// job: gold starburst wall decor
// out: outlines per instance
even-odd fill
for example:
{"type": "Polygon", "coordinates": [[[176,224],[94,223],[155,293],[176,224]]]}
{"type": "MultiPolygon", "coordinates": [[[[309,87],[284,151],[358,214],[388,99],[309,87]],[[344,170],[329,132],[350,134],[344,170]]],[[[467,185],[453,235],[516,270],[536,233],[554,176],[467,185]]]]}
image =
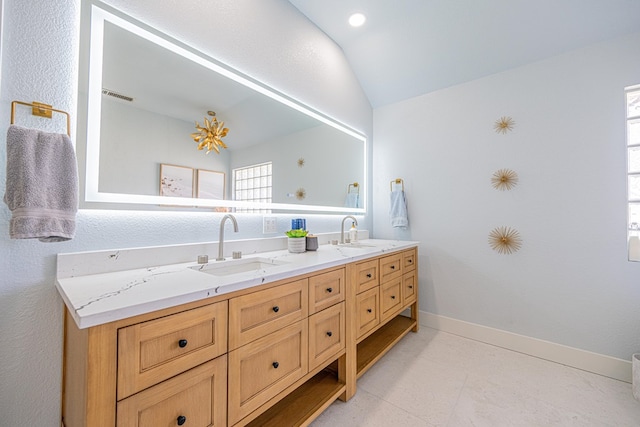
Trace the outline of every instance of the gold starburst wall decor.
{"type": "Polygon", "coordinates": [[[501,169],[493,173],[491,180],[492,186],[497,189],[502,191],[509,190],[515,187],[518,183],[518,176],[516,172],[512,170],[508,169],[501,169]]]}
{"type": "Polygon", "coordinates": [[[224,127],[224,122],[220,121],[220,123],[215,116],[217,114],[211,110],[206,113],[213,118],[210,120],[205,117],[204,120],[204,126],[201,126],[196,120],[195,125],[197,132],[192,133],[191,136],[196,143],[198,143],[198,150],[203,150],[206,146],[207,150],[206,154],[209,154],[212,150],[219,154],[220,152],[220,148],[227,148],[227,146],[222,140],[228,133],[229,129],[224,127]]]}
{"type": "Polygon", "coordinates": [[[491,231],[489,235],[489,244],[496,252],[503,254],[510,254],[519,250],[523,244],[518,231],[509,227],[503,226],[502,227],[498,227],[491,231]]]}
{"type": "Polygon", "coordinates": [[[305,164],[305,159],[303,158],[299,158],[297,162],[298,167],[303,167],[305,164]]]}
{"type": "Polygon", "coordinates": [[[515,121],[510,117],[506,116],[503,116],[495,122],[494,127],[495,131],[498,133],[506,134],[507,132],[512,130],[515,125],[515,121]]]}
{"type": "Polygon", "coordinates": [[[298,188],[295,193],[297,199],[299,200],[303,200],[306,196],[306,192],[304,188],[298,188]]]}

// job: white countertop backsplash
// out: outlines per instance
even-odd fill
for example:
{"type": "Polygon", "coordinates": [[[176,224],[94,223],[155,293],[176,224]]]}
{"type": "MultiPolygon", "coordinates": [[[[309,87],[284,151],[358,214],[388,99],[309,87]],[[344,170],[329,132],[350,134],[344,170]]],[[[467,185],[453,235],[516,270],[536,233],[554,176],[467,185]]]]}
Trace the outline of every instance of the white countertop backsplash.
{"type": "MultiPolygon", "coordinates": [[[[218,276],[194,270],[197,256],[205,254],[209,255],[209,264],[216,264],[218,242],[91,252],[59,254],[56,287],[79,328],[86,328],[247,288],[262,284],[341,265],[398,250],[417,246],[418,242],[371,239],[361,239],[357,242],[368,247],[354,247],[326,244],[336,238],[334,233],[318,235],[320,245],[318,250],[293,255],[286,248],[286,238],[244,240],[224,242],[227,261],[234,261],[229,254],[233,251],[242,251],[242,258],[263,258],[285,263],[261,270],[218,276]]],[[[360,231],[359,236],[368,237],[368,233],[360,231]]]]}

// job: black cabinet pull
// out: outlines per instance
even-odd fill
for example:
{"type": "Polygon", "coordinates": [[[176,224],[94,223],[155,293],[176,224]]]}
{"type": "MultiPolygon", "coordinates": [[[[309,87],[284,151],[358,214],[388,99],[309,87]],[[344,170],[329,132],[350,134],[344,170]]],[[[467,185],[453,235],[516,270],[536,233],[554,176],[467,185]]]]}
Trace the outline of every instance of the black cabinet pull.
{"type": "Polygon", "coordinates": [[[370,309],[367,309],[367,312],[370,313],[372,312],[372,309],[368,308],[370,309]]]}
{"type": "Polygon", "coordinates": [[[181,415],[177,417],[177,425],[180,426],[184,425],[186,421],[186,417],[182,415],[181,415]]]}
{"type": "Polygon", "coordinates": [[[409,259],[408,262],[410,264],[414,261],[411,259],[409,259]]]}
{"type": "Polygon", "coordinates": [[[395,269],[395,265],[391,265],[390,267],[392,271],[393,270],[395,269]]]}
{"type": "Polygon", "coordinates": [[[327,334],[327,336],[331,337],[332,336],[332,332],[330,331],[328,331],[327,334]]]}
{"type": "Polygon", "coordinates": [[[393,296],[392,294],[391,299],[395,299],[396,298],[394,294],[393,296]]]}
{"type": "Polygon", "coordinates": [[[410,288],[408,289],[413,289],[413,286],[411,285],[407,286],[410,288]]]}
{"type": "Polygon", "coordinates": [[[373,274],[370,273],[366,274],[367,279],[368,278],[371,278],[373,276],[371,275],[373,274]]]}
{"type": "Polygon", "coordinates": [[[330,286],[328,289],[327,287],[327,292],[331,293],[333,290],[330,286]]]}
{"type": "Polygon", "coordinates": [[[273,362],[272,365],[276,370],[279,366],[279,363],[277,362],[273,362]]]}
{"type": "Polygon", "coordinates": [[[178,343],[179,347],[182,348],[186,347],[188,343],[189,342],[185,339],[180,339],[178,343]]]}
{"type": "Polygon", "coordinates": [[[279,307],[278,306],[274,306],[273,309],[273,311],[277,313],[279,311],[279,307]]]}

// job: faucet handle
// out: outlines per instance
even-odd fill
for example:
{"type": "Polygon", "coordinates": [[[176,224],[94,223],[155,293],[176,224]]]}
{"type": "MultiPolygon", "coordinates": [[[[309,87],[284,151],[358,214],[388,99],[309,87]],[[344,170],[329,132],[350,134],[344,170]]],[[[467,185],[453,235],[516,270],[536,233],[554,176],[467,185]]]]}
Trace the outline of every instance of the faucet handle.
{"type": "Polygon", "coordinates": [[[207,264],[208,262],[208,255],[199,255],[197,258],[197,263],[200,264],[207,264]]]}

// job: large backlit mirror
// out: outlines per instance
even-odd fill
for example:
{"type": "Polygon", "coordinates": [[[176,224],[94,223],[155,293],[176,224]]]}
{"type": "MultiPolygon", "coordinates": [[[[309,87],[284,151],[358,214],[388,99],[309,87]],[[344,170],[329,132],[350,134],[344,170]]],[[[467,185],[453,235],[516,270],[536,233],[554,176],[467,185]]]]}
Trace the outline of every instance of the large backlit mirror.
{"type": "Polygon", "coordinates": [[[81,54],[78,141],[79,155],[86,154],[86,163],[80,166],[85,177],[82,207],[165,209],[213,209],[223,211],[268,212],[287,211],[364,213],[366,204],[366,140],[363,135],[221,64],[204,54],[98,2],[83,2],[83,31],[81,54]],[[203,125],[204,118],[213,119],[207,112],[215,112],[215,117],[230,131],[222,140],[229,148],[206,154],[192,138],[196,121],[203,125]]]}

